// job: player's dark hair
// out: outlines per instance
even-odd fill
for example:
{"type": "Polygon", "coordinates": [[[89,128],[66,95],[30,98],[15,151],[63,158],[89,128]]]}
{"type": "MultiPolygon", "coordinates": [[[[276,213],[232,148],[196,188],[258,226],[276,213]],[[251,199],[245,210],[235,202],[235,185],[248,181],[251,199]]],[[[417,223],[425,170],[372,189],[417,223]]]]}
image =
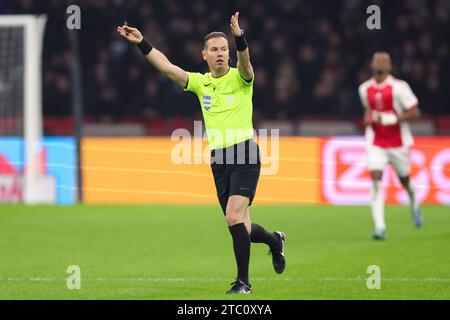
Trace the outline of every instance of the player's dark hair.
{"type": "Polygon", "coordinates": [[[229,39],[226,34],[222,32],[215,31],[208,34],[204,37],[204,41],[203,48],[206,49],[206,43],[209,39],[216,38],[225,38],[227,41],[229,47],[229,39]]]}

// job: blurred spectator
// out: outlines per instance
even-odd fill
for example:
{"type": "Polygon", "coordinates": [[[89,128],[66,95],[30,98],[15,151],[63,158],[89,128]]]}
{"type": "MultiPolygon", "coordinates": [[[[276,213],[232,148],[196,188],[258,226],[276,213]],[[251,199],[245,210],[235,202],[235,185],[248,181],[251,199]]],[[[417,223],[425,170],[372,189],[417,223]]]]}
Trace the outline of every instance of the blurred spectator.
{"type": "MultiPolygon", "coordinates": [[[[409,81],[420,100],[422,111],[429,114],[449,113],[449,41],[450,37],[449,18],[449,0],[372,1],[382,9],[382,30],[370,30],[366,29],[366,1],[358,0],[327,1],[323,0],[294,0],[254,2],[249,0],[191,1],[154,0],[150,2],[142,0],[79,0],[78,4],[82,11],[82,28],[79,32],[83,75],[84,106],[87,114],[108,121],[131,116],[154,120],[163,117],[197,117],[199,113],[196,97],[184,94],[181,89],[161,77],[145,60],[136,49],[117,36],[115,32],[116,26],[126,20],[130,25],[139,27],[156,47],[160,48],[176,64],[189,71],[205,72],[207,68],[201,54],[203,36],[210,31],[219,30],[229,33],[229,20],[232,13],[240,10],[242,27],[246,30],[255,71],[254,104],[257,117],[297,118],[312,114],[350,116],[360,115],[362,111],[357,96],[357,85],[370,77],[368,65],[374,50],[385,50],[391,53],[395,67],[394,75],[409,81]]],[[[46,31],[44,55],[44,108],[46,115],[70,115],[70,80],[65,8],[74,1],[10,0],[2,3],[0,10],[8,14],[31,13],[47,13],[49,18],[46,31]]],[[[237,63],[232,43],[232,62],[237,63]]]]}

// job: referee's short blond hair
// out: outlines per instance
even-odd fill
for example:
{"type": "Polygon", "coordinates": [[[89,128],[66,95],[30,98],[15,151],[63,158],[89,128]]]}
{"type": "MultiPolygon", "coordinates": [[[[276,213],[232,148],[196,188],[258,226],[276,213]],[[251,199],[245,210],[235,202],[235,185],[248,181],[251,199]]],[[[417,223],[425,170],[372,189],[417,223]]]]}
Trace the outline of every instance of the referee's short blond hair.
{"type": "Polygon", "coordinates": [[[206,44],[209,39],[216,38],[225,38],[227,41],[229,47],[229,39],[227,35],[225,33],[217,31],[213,31],[215,32],[211,32],[204,37],[204,43],[203,48],[206,49],[206,44]]]}

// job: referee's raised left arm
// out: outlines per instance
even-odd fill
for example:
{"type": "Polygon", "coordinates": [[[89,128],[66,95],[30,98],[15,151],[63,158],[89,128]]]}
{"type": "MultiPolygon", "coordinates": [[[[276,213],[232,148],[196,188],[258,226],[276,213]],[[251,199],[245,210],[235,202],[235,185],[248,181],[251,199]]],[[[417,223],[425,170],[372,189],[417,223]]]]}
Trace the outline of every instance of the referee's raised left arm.
{"type": "Polygon", "coordinates": [[[249,50],[247,42],[244,33],[244,31],[240,28],[238,19],[239,17],[239,12],[236,12],[231,18],[230,26],[232,34],[234,37],[236,42],[237,52],[238,59],[237,66],[240,76],[244,79],[248,81],[252,80],[254,76],[253,68],[251,64],[249,50]]]}
{"type": "Polygon", "coordinates": [[[160,51],[152,47],[150,43],[143,37],[140,31],[136,28],[131,27],[126,24],[122,26],[117,26],[117,32],[119,33],[129,41],[137,46],[144,55],[148,62],[149,62],[159,71],[164,75],[184,88],[188,82],[188,73],[181,68],[171,63],[167,57],[160,51]]]}

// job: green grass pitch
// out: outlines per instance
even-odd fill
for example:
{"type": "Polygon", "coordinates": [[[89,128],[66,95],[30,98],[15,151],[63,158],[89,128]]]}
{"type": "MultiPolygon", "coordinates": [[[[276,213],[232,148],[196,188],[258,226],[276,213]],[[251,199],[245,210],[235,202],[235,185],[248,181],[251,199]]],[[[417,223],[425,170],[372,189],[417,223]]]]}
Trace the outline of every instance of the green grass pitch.
{"type": "Polygon", "coordinates": [[[420,229],[414,229],[408,207],[390,206],[386,207],[388,241],[376,242],[371,239],[372,225],[369,207],[299,206],[264,206],[256,204],[251,210],[252,220],[271,230],[281,230],[287,233],[286,253],[287,267],[283,275],[275,274],[265,245],[255,244],[251,247],[250,275],[254,293],[244,296],[228,296],[224,294],[235,275],[235,266],[231,239],[219,206],[75,206],[71,207],[8,205],[0,205],[0,299],[245,299],[450,299],[450,208],[441,206],[423,206],[425,225],[420,229]],[[70,290],[66,288],[67,268],[70,264],[81,267],[81,290],[70,290]],[[367,269],[371,264],[381,267],[381,289],[369,290],[366,285],[367,269]]]}

